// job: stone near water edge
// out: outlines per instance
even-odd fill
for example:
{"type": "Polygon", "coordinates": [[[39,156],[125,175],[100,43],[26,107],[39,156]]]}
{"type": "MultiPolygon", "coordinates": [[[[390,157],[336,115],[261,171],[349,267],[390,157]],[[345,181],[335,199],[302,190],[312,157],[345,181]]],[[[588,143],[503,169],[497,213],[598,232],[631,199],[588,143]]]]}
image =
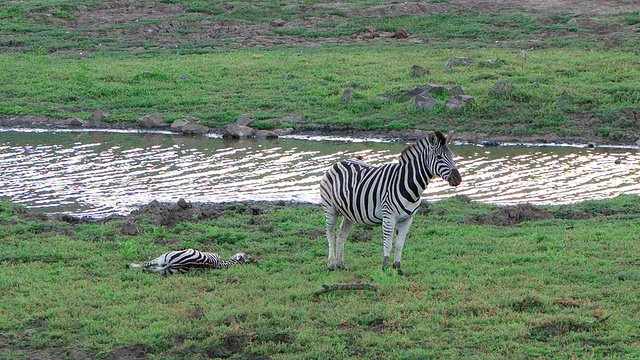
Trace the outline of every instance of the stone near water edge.
{"type": "Polygon", "coordinates": [[[186,135],[204,135],[210,132],[210,128],[208,127],[200,124],[188,123],[181,128],[181,132],[186,135]]]}
{"type": "Polygon", "coordinates": [[[172,125],[168,123],[167,123],[162,115],[158,114],[151,114],[140,118],[139,123],[140,127],[151,128],[162,128],[169,127],[172,125]]]}
{"type": "Polygon", "coordinates": [[[170,129],[173,131],[181,131],[183,127],[189,124],[190,124],[190,122],[184,119],[177,119],[171,124],[170,129]]]}
{"type": "Polygon", "coordinates": [[[182,209],[186,209],[188,208],[188,204],[184,198],[180,198],[177,203],[178,206],[182,209]]]}
{"type": "Polygon", "coordinates": [[[247,126],[252,122],[254,121],[253,118],[254,115],[252,114],[243,114],[239,116],[236,122],[237,125],[242,126],[247,126]]]}
{"type": "Polygon", "coordinates": [[[93,111],[88,120],[89,123],[94,124],[101,123],[104,118],[109,116],[109,113],[103,111],[99,109],[93,111]]]}
{"type": "Polygon", "coordinates": [[[278,138],[278,134],[276,132],[268,130],[259,130],[257,131],[256,131],[254,136],[259,139],[274,139],[278,138]]]}
{"type": "Polygon", "coordinates": [[[252,128],[247,126],[243,126],[236,124],[230,124],[225,127],[223,134],[223,138],[245,139],[250,137],[255,134],[255,130],[252,128]]]}

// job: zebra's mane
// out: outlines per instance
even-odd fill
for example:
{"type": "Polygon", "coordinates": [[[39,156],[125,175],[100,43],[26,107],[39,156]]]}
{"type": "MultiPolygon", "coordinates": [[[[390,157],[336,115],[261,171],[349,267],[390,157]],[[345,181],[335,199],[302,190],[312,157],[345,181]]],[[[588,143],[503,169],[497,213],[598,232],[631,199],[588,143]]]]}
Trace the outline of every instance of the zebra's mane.
{"type": "MultiPolygon", "coordinates": [[[[429,145],[426,137],[420,139],[413,144],[408,145],[401,151],[399,162],[404,163],[410,158],[412,153],[418,153],[425,149],[429,145]]],[[[439,146],[443,146],[446,145],[446,138],[441,132],[436,130],[434,132],[436,136],[439,146]]]]}

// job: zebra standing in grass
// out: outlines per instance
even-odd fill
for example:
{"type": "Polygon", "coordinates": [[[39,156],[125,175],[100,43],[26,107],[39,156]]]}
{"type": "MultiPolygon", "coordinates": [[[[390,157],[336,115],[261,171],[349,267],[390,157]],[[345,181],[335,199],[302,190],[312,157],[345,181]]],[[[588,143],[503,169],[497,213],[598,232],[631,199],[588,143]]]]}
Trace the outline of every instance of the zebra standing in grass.
{"type": "Polygon", "coordinates": [[[176,272],[183,273],[192,268],[201,269],[221,269],[226,268],[231,265],[251,262],[252,260],[242,252],[234,255],[227,261],[223,261],[217,253],[203,252],[192,249],[168,252],[148,262],[141,264],[129,264],[128,267],[133,268],[144,268],[152,272],[161,273],[164,275],[170,275],[176,272]],[[158,267],[148,269],[153,266],[158,267]]]}
{"type": "Polygon", "coordinates": [[[413,219],[413,214],[420,205],[422,192],[426,189],[430,179],[437,175],[453,186],[458,186],[461,182],[461,176],[454,163],[452,154],[448,147],[452,135],[445,136],[438,131],[428,133],[426,137],[407,147],[402,152],[398,163],[386,164],[379,166],[370,166],[361,161],[347,160],[335,164],[325,174],[320,184],[321,199],[326,219],[326,232],[329,245],[328,269],[332,271],[336,268],[347,269],[344,264],[343,255],[345,242],[349,232],[356,223],[368,225],[381,224],[383,229],[384,251],[383,269],[387,269],[395,228],[397,233],[393,266],[401,276],[401,256],[405,239],[413,219]],[[339,216],[343,217],[339,230],[336,235],[336,226],[339,216]]]}

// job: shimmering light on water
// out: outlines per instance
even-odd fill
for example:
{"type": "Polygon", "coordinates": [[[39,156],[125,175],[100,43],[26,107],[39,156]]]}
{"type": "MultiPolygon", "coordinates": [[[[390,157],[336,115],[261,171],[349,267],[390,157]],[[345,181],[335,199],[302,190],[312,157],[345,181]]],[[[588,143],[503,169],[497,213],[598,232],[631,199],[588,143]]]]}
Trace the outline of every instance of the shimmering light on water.
{"type": "MultiPolygon", "coordinates": [[[[99,217],[115,213],[126,213],[153,200],[174,202],[183,197],[190,202],[221,202],[254,200],[319,202],[318,185],[325,170],[337,160],[359,156],[372,165],[395,161],[405,143],[395,143],[334,141],[330,142],[292,140],[227,142],[220,139],[193,138],[153,135],[98,133],[40,133],[0,132],[0,195],[14,202],[49,212],[58,212],[99,217]]],[[[460,194],[469,195],[473,200],[501,204],[529,203],[538,204],[557,204],[612,197],[622,193],[640,193],[640,152],[635,149],[589,149],[572,147],[526,147],[522,146],[487,148],[455,144],[452,148],[464,182],[455,189],[440,179],[433,180],[424,195],[429,201],[460,194]]]]}

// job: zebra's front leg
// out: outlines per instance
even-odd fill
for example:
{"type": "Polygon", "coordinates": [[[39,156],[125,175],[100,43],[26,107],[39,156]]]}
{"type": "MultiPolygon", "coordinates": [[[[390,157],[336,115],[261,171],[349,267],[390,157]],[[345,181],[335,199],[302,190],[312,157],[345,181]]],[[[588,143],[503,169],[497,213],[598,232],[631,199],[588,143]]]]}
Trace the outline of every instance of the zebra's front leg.
{"type": "Polygon", "coordinates": [[[343,257],[344,253],[344,248],[346,241],[348,235],[355,224],[343,217],[337,237],[336,244],[336,266],[341,269],[348,270],[348,268],[344,265],[344,261],[343,257]]]}
{"type": "Polygon", "coordinates": [[[399,275],[404,275],[404,273],[401,269],[401,259],[403,247],[413,219],[413,216],[398,222],[396,226],[397,228],[397,234],[395,248],[393,268],[397,270],[399,275]]]}
{"type": "Polygon", "coordinates": [[[384,257],[382,267],[383,271],[387,269],[389,265],[389,260],[391,249],[396,223],[394,219],[385,217],[383,220],[382,228],[383,236],[383,249],[384,257]]]}
{"type": "Polygon", "coordinates": [[[332,272],[336,266],[336,258],[335,247],[334,247],[336,239],[336,226],[338,218],[338,213],[333,209],[325,209],[326,225],[326,234],[328,242],[328,260],[327,269],[332,272]]]}

